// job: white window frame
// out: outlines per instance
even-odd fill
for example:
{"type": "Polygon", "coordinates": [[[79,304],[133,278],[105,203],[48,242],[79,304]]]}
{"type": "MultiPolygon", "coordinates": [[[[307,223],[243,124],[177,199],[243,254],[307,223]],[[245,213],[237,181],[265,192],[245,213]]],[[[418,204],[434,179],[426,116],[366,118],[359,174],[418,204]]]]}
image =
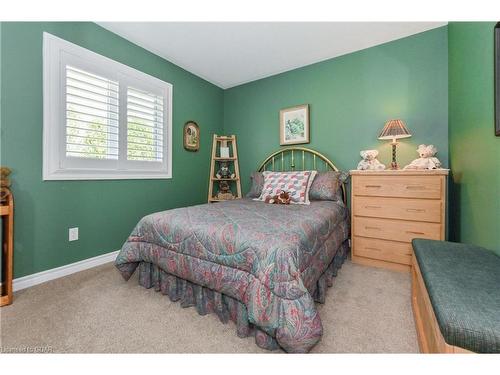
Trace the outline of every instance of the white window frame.
{"type": "Polygon", "coordinates": [[[121,179],[172,179],[172,105],[173,85],[79,46],[44,32],[43,38],[43,180],[98,180],[121,179]],[[66,64],[119,82],[119,160],[102,160],[66,157],[66,64]],[[163,97],[163,162],[127,160],[127,87],[143,90],[163,97]]]}

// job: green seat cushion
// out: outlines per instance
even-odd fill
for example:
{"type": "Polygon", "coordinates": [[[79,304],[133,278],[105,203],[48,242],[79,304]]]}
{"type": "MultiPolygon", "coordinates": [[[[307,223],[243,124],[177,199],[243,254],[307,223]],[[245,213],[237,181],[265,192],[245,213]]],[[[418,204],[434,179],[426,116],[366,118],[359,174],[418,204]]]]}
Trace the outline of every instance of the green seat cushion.
{"type": "Polygon", "coordinates": [[[414,250],[442,335],[447,343],[476,352],[485,353],[500,353],[500,257],[491,251],[475,246],[449,242],[419,239],[412,240],[414,250]]]}

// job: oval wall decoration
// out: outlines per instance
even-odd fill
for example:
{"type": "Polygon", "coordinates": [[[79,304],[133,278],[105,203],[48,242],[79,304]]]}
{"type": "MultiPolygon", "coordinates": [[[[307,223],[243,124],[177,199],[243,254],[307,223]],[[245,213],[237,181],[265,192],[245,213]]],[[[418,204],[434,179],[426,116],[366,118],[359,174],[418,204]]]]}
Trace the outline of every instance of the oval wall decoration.
{"type": "Polygon", "coordinates": [[[183,133],[183,144],[185,149],[189,151],[198,151],[200,144],[200,132],[199,127],[197,123],[193,121],[189,121],[185,123],[183,133]]]}

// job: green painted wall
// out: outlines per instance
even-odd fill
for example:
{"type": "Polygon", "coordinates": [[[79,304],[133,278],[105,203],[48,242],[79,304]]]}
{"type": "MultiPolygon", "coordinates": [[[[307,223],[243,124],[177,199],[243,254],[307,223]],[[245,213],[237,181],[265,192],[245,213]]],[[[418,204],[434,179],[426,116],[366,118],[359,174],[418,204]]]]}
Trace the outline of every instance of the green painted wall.
{"type": "Polygon", "coordinates": [[[347,170],[357,167],[360,150],[375,148],[380,151],[380,160],[387,165],[390,161],[390,144],[376,139],[387,119],[399,117],[406,121],[414,137],[402,141],[398,149],[399,161],[402,166],[417,157],[416,148],[420,143],[435,144],[439,151],[438,155],[444,165],[448,165],[448,77],[447,28],[443,27],[423,33],[308,66],[230,89],[224,92],[224,132],[238,135],[238,146],[244,191],[248,191],[249,181],[247,177],[270,152],[279,148],[279,109],[306,103],[310,103],[311,143],[307,146],[322,152],[333,160],[339,168],[347,170]]]}
{"type": "Polygon", "coordinates": [[[390,162],[390,145],[376,139],[386,119],[397,117],[405,119],[414,137],[402,141],[398,150],[400,164],[404,165],[416,157],[415,149],[419,143],[433,143],[438,147],[440,160],[448,167],[448,136],[450,164],[454,174],[450,194],[450,235],[452,239],[500,249],[498,222],[500,214],[500,159],[498,155],[500,139],[493,134],[493,23],[458,23],[343,56],[223,91],[161,58],[91,23],[0,23],[0,64],[1,88],[0,125],[1,135],[0,152],[1,164],[13,167],[13,188],[16,200],[15,278],[63,265],[118,249],[140,217],[155,211],[205,202],[212,132],[237,134],[244,191],[248,189],[248,176],[266,155],[279,147],[278,119],[279,109],[309,102],[311,113],[311,142],[308,146],[326,154],[342,169],[354,169],[359,159],[359,149],[379,148],[381,162],[390,162]],[[173,143],[173,180],[42,181],[42,31],[48,32],[174,84],[173,143]],[[201,125],[202,141],[199,153],[184,152],[182,145],[182,125],[191,118],[201,125]],[[67,242],[67,229],[73,226],[80,227],[80,241],[67,242]]]}
{"type": "Polygon", "coordinates": [[[15,265],[14,274],[16,278],[119,249],[138,220],[147,213],[204,202],[206,196],[212,133],[221,131],[223,119],[223,91],[207,82],[93,23],[3,23],[1,34],[2,75],[1,98],[1,162],[13,169],[13,190],[16,202],[15,227],[15,265]],[[173,84],[173,178],[168,180],[61,181],[42,181],[42,34],[43,30],[173,84]],[[200,152],[185,152],[182,145],[182,127],[186,120],[196,120],[200,126],[202,137],[200,152]],[[68,227],[80,227],[80,241],[68,243],[68,227]]]}
{"type": "Polygon", "coordinates": [[[500,254],[500,138],[494,135],[494,54],[493,31],[494,23],[449,23],[449,132],[450,164],[452,169],[451,216],[452,240],[475,244],[495,250],[500,254]]]}

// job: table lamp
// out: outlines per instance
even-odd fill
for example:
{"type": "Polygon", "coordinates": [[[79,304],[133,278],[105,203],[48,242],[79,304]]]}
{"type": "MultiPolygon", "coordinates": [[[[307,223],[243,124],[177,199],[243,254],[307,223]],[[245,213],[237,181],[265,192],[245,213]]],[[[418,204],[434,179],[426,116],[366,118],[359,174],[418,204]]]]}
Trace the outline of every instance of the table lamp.
{"type": "Polygon", "coordinates": [[[383,129],[378,138],[378,139],[383,140],[392,140],[392,155],[391,170],[398,170],[398,165],[396,159],[396,153],[397,139],[411,137],[411,134],[407,128],[403,120],[397,119],[387,121],[383,129]]]}

